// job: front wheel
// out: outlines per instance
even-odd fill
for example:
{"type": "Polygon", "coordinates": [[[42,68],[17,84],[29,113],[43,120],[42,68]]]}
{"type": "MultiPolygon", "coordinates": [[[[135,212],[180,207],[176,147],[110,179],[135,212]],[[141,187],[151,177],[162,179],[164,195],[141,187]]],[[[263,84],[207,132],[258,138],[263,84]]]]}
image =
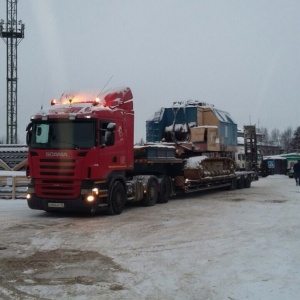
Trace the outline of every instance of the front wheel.
{"type": "Polygon", "coordinates": [[[117,181],[116,181],[112,184],[111,189],[109,195],[108,203],[107,212],[110,215],[116,215],[121,214],[124,208],[126,200],[126,192],[124,186],[121,182],[117,181]]]}

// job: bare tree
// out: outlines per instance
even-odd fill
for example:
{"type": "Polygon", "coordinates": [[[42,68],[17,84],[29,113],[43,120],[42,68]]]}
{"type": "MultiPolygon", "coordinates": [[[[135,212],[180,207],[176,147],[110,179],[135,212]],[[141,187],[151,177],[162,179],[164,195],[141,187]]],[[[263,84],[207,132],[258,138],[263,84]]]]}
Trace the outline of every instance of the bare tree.
{"type": "Polygon", "coordinates": [[[270,140],[269,142],[273,145],[279,145],[280,143],[280,132],[279,130],[275,128],[274,130],[273,128],[270,134],[270,140]]]}
{"type": "Polygon", "coordinates": [[[288,127],[281,135],[280,141],[283,149],[284,153],[289,153],[293,151],[292,148],[292,143],[293,135],[294,133],[292,128],[290,127],[288,127]]]}
{"type": "Polygon", "coordinates": [[[269,144],[269,136],[268,129],[264,127],[260,127],[258,131],[258,132],[262,134],[262,140],[263,144],[267,144],[265,145],[269,144]]]}
{"type": "Polygon", "coordinates": [[[292,151],[295,152],[299,152],[300,150],[300,125],[295,131],[293,136],[291,144],[292,148],[292,151]]]}

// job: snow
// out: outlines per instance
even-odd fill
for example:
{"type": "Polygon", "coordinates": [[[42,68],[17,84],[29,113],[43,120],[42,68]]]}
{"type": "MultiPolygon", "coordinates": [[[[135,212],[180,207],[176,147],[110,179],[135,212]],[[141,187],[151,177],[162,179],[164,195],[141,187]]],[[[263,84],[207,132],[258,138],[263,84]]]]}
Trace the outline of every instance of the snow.
{"type": "Polygon", "coordinates": [[[3,176],[10,177],[25,176],[26,176],[26,171],[7,171],[1,170],[0,173],[0,177],[3,176]]]}
{"type": "Polygon", "coordinates": [[[271,156],[264,156],[263,159],[264,160],[272,159],[277,160],[286,160],[286,157],[283,157],[279,155],[275,155],[271,156]]]}
{"type": "Polygon", "coordinates": [[[14,144],[16,145],[1,144],[0,147],[0,152],[26,152],[28,151],[28,147],[26,145],[22,145],[14,144]]]}
{"type": "Polygon", "coordinates": [[[149,143],[142,145],[136,145],[135,144],[134,149],[139,149],[148,148],[146,147],[151,148],[160,148],[164,149],[168,148],[171,149],[175,149],[175,148],[174,144],[160,142],[158,143],[149,143]]]}
{"type": "Polygon", "coordinates": [[[177,123],[179,124],[176,124],[165,127],[165,132],[170,132],[174,130],[174,131],[179,132],[188,132],[187,124],[183,124],[177,123]]]}
{"type": "Polygon", "coordinates": [[[191,157],[186,160],[185,165],[185,169],[195,169],[199,168],[202,161],[208,158],[206,157],[208,156],[194,156],[196,157],[191,157]]]}
{"type": "Polygon", "coordinates": [[[237,137],[237,142],[240,146],[241,144],[244,145],[244,137],[237,137]]]}
{"type": "Polygon", "coordinates": [[[190,100],[192,99],[185,101],[177,101],[173,102],[173,106],[174,108],[181,107],[193,107],[197,106],[204,107],[213,107],[214,105],[204,102],[197,100],[190,100]]]}
{"type": "Polygon", "coordinates": [[[202,126],[196,126],[193,128],[211,128],[218,129],[218,126],[212,125],[204,125],[202,126]]]}
{"type": "Polygon", "coordinates": [[[234,123],[234,122],[231,117],[229,113],[218,109],[212,108],[212,109],[214,113],[217,117],[219,121],[224,122],[230,123],[234,123]]]}
{"type": "Polygon", "coordinates": [[[300,291],[300,244],[299,233],[300,187],[296,186],[294,180],[282,175],[273,175],[253,183],[251,188],[233,191],[224,190],[186,195],[169,201],[169,203],[146,208],[137,205],[129,207],[119,216],[110,216],[102,215],[91,217],[75,214],[50,214],[29,209],[25,200],[0,200],[0,224],[1,228],[0,253],[0,270],[1,274],[0,299],[98,299],[119,300],[124,299],[141,300],[152,299],[156,300],[207,299],[213,300],[228,299],[298,300],[300,291]]]}

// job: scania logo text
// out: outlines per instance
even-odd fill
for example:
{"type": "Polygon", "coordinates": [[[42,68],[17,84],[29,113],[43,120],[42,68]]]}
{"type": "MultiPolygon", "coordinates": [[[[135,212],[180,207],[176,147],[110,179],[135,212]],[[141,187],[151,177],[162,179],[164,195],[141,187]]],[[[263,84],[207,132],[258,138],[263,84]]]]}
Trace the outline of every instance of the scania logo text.
{"type": "Polygon", "coordinates": [[[65,152],[46,152],[46,157],[66,157],[69,155],[65,152]]]}

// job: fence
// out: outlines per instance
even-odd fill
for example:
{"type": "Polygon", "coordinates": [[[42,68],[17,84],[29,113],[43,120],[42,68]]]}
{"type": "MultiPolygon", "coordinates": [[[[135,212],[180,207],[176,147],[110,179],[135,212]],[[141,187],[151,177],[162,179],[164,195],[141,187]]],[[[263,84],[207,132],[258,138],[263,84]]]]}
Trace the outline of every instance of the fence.
{"type": "Polygon", "coordinates": [[[25,172],[19,171],[0,171],[0,199],[26,199],[27,188],[29,181],[29,179],[25,176],[25,172]]]}

